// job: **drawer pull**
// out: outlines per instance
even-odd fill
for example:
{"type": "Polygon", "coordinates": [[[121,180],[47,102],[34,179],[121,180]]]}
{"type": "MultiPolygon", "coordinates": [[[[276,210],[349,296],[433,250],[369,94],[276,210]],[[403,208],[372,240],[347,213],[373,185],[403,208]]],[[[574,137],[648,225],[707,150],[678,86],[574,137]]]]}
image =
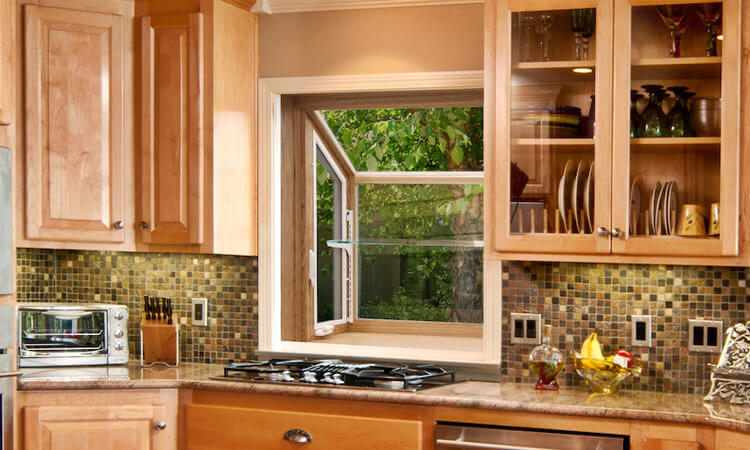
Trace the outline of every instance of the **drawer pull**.
{"type": "Polygon", "coordinates": [[[162,421],[155,421],[154,425],[157,430],[164,430],[167,426],[166,422],[162,421]]]}
{"type": "Polygon", "coordinates": [[[287,431],[284,435],[284,439],[290,442],[301,444],[312,443],[312,436],[307,431],[300,429],[292,429],[287,431]]]}

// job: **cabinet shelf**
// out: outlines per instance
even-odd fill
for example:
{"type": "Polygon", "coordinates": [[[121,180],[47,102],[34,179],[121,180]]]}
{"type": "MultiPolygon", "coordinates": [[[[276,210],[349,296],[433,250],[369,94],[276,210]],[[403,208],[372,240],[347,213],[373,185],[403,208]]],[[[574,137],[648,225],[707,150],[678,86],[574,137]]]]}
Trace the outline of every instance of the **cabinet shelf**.
{"type": "Polygon", "coordinates": [[[692,145],[721,144],[721,137],[686,137],[682,138],[670,137],[664,137],[660,138],[631,138],[630,141],[631,145],[688,145],[692,145]]]}
{"type": "Polygon", "coordinates": [[[722,56],[710,57],[703,57],[661,58],[651,58],[637,59],[632,61],[632,72],[631,76],[632,80],[682,79],[711,78],[721,78],[722,56]]]}
{"type": "Polygon", "coordinates": [[[540,146],[544,145],[549,146],[579,146],[594,145],[595,142],[593,138],[519,138],[510,140],[512,145],[525,146],[540,146]]]}
{"type": "Polygon", "coordinates": [[[554,83],[561,82],[592,81],[594,77],[596,62],[591,60],[587,61],[581,61],[573,60],[571,61],[553,61],[531,62],[520,62],[512,65],[513,77],[514,84],[519,81],[521,85],[525,82],[547,82],[554,83]],[[577,68],[590,69],[592,72],[584,73],[577,73],[572,70],[577,68]]]}

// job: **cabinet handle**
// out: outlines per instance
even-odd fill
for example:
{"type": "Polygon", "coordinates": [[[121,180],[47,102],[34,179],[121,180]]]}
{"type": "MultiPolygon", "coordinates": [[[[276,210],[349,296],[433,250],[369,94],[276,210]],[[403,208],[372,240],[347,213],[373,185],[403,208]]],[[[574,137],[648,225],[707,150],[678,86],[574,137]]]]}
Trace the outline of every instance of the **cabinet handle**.
{"type": "Polygon", "coordinates": [[[601,226],[597,228],[597,234],[602,237],[608,237],[610,234],[609,230],[605,227],[601,226]]]}
{"type": "Polygon", "coordinates": [[[611,232],[611,235],[615,238],[619,238],[623,236],[623,234],[622,230],[618,228],[614,228],[611,232]]]}
{"type": "Polygon", "coordinates": [[[166,422],[158,420],[160,421],[154,421],[154,427],[158,430],[164,430],[167,426],[166,422]]]}
{"type": "Polygon", "coordinates": [[[120,230],[124,228],[124,222],[120,220],[121,221],[116,221],[113,225],[114,229],[120,230]]]}
{"type": "Polygon", "coordinates": [[[144,221],[140,221],[137,226],[139,230],[145,230],[149,228],[149,224],[148,223],[144,221]]]}
{"type": "Polygon", "coordinates": [[[292,429],[287,431],[284,435],[284,439],[288,441],[293,443],[304,444],[312,442],[312,436],[307,431],[300,429],[292,429]]]}

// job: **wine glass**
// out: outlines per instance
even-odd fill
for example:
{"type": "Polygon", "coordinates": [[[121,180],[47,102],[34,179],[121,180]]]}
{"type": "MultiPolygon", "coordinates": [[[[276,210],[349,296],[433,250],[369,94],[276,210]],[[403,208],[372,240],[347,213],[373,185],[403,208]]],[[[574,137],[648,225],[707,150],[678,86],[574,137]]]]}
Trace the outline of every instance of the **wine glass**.
{"type": "Polygon", "coordinates": [[[722,8],[720,3],[706,3],[697,5],[697,11],[706,28],[706,56],[717,56],[717,28],[720,22],[722,8]]]}
{"type": "Polygon", "coordinates": [[[667,130],[670,137],[688,137],[692,136],[692,132],[690,124],[690,117],[686,102],[685,94],[690,88],[683,86],[674,86],[666,88],[674,93],[676,101],[672,109],[667,116],[667,130]]]}
{"type": "Polygon", "coordinates": [[[585,9],[574,9],[569,11],[570,25],[575,37],[576,55],[576,60],[589,60],[588,47],[589,39],[593,34],[595,26],[595,14],[596,10],[593,8],[587,8],[585,9]]]}
{"type": "Polygon", "coordinates": [[[523,26],[522,44],[521,59],[528,62],[532,60],[531,51],[531,43],[532,37],[536,24],[536,18],[534,15],[527,13],[521,13],[520,21],[523,26]]]}
{"type": "Polygon", "coordinates": [[[666,123],[666,117],[663,112],[661,105],[661,98],[664,93],[661,85],[647,85],[641,87],[649,93],[649,103],[642,113],[637,133],[638,137],[662,137],[667,136],[666,123]]]}
{"type": "Polygon", "coordinates": [[[543,13],[538,16],[538,20],[536,22],[536,32],[540,35],[539,44],[541,52],[541,61],[550,61],[549,53],[551,38],[552,16],[546,13],[543,13]]]}
{"type": "Polygon", "coordinates": [[[670,56],[676,58],[681,56],[680,45],[680,40],[687,27],[686,14],[688,8],[684,5],[667,5],[665,6],[657,6],[656,8],[658,12],[668,29],[672,38],[672,47],[670,51],[670,56]]]}

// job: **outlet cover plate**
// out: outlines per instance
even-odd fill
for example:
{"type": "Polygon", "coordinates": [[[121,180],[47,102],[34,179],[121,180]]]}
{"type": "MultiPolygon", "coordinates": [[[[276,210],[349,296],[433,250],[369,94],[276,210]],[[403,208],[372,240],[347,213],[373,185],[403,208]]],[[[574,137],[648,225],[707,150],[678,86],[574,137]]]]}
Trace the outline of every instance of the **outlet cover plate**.
{"type": "Polygon", "coordinates": [[[190,301],[192,306],[191,311],[192,324],[196,326],[204,326],[204,327],[208,325],[208,306],[206,298],[194,298],[190,301]]]}
{"type": "Polygon", "coordinates": [[[722,349],[723,327],[723,321],[689,319],[688,332],[688,347],[690,352],[720,353],[722,349]]]}
{"type": "Polygon", "coordinates": [[[511,340],[511,344],[533,344],[537,345],[541,344],[542,328],[542,321],[541,314],[521,313],[511,313],[511,322],[510,326],[511,340]],[[517,335],[516,329],[520,330],[520,335],[517,335]]]}
{"type": "Polygon", "coordinates": [[[631,346],[638,347],[652,347],[652,319],[650,315],[631,315],[631,346]]]}

